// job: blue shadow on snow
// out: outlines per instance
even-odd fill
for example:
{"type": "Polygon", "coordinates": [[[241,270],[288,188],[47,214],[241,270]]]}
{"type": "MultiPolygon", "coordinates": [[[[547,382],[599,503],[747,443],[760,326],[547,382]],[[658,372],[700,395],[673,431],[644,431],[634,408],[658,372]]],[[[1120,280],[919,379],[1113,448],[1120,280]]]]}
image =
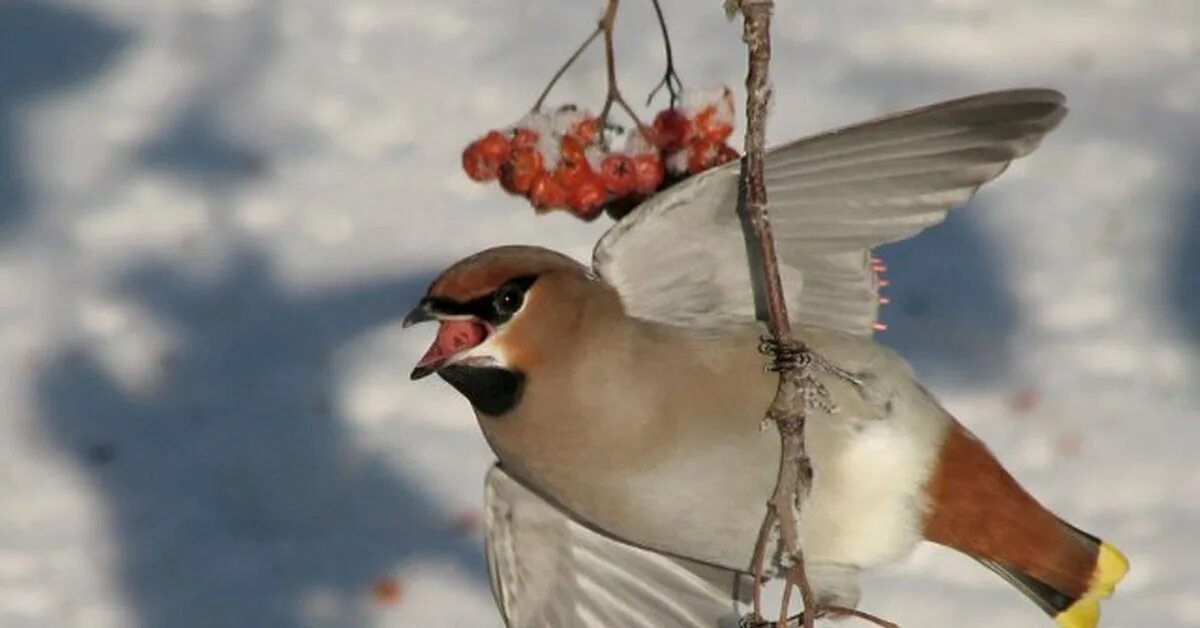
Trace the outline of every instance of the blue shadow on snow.
{"type": "Polygon", "coordinates": [[[898,351],[912,363],[920,376],[961,384],[978,384],[1004,377],[1010,369],[1009,339],[1019,326],[1018,312],[1002,264],[998,261],[992,244],[971,214],[987,209],[973,205],[951,211],[945,222],[910,239],[886,245],[875,251],[888,267],[885,277],[892,283],[881,291],[892,301],[881,309],[881,320],[889,327],[878,336],[880,341],[898,351]]]}
{"type": "Polygon", "coordinates": [[[26,220],[35,203],[29,172],[23,157],[25,143],[22,116],[42,99],[84,83],[102,73],[129,42],[129,35],[119,28],[73,8],[55,5],[47,0],[6,0],[0,3],[0,238],[11,236],[26,220]]]}
{"type": "Polygon", "coordinates": [[[355,336],[396,320],[418,299],[430,276],[421,274],[344,286],[312,294],[293,294],[283,288],[260,253],[242,247],[217,281],[198,281],[169,265],[148,262],[127,275],[122,290],[176,331],[179,341],[161,365],[162,382],[151,390],[128,392],[105,373],[96,356],[80,348],[65,350],[44,369],[38,391],[45,428],[56,443],[73,454],[107,507],[119,550],[119,580],[142,626],[174,628],[360,626],[368,622],[362,611],[373,582],[415,559],[447,560],[463,572],[483,579],[482,551],[476,540],[455,531],[421,487],[350,443],[343,418],[331,401],[336,383],[331,354],[355,336]],[[322,616],[313,601],[316,594],[338,601],[335,610],[322,616]]]}

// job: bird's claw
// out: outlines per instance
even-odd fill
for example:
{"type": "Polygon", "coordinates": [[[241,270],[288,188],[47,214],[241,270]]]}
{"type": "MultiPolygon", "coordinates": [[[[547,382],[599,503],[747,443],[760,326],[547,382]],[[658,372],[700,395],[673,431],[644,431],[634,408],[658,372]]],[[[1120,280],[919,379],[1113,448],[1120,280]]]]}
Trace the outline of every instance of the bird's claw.
{"type": "MultiPolygon", "coordinates": [[[[769,620],[755,613],[752,612],[742,616],[739,620],[738,628],[773,628],[778,625],[778,621],[769,620]]],[[[803,626],[804,618],[804,614],[800,613],[788,618],[786,625],[790,628],[795,628],[803,626]]]]}
{"type": "Polygon", "coordinates": [[[857,374],[835,365],[803,344],[794,340],[783,342],[770,335],[760,337],[758,349],[760,353],[771,357],[771,362],[765,367],[765,371],[778,373],[804,370],[810,368],[832,375],[862,390],[865,385],[865,379],[857,374]]]}
{"type": "Polygon", "coordinates": [[[760,340],[758,349],[760,353],[771,357],[771,363],[767,365],[766,371],[778,373],[806,369],[812,362],[813,354],[806,346],[793,340],[784,342],[772,336],[763,336],[760,340]]]}

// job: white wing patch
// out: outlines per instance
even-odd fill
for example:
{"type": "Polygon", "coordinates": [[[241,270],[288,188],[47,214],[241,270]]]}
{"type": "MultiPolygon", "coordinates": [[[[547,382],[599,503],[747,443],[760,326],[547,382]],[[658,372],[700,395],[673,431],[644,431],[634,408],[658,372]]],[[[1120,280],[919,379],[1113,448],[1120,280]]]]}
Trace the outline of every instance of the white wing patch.
{"type": "Polygon", "coordinates": [[[507,625],[524,628],[585,628],[687,626],[737,627],[739,613],[735,597],[745,602],[752,586],[747,575],[634,547],[587,528],[518,482],[497,466],[488,473],[486,484],[487,559],[494,595],[507,625]]]}
{"type": "MultiPolygon", "coordinates": [[[[870,261],[870,248],[909,237],[942,221],[948,211],[967,202],[979,186],[1001,174],[1011,160],[1029,153],[1066,113],[1063,96],[1055,91],[1030,89],[990,93],[934,105],[801,140],[770,150],[766,164],[768,204],[790,315],[795,322],[869,336],[877,319],[878,292],[870,261]]],[[[712,327],[751,322],[757,317],[745,236],[736,208],[739,166],[736,162],[695,177],[651,198],[606,233],[595,249],[593,263],[596,272],[617,289],[629,314],[635,317],[688,327],[712,327]]]]}

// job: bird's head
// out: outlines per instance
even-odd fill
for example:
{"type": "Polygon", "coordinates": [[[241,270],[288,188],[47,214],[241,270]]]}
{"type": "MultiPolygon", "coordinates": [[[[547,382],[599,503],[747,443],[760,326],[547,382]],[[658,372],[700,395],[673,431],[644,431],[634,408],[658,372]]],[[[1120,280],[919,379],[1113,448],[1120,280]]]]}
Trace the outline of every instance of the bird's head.
{"type": "Polygon", "coordinates": [[[519,402],[529,369],[536,366],[577,317],[578,300],[572,297],[584,283],[592,283],[584,266],[563,255],[540,247],[508,246],[486,250],[455,263],[434,280],[425,295],[404,321],[405,327],[432,320],[440,324],[434,342],[410,374],[414,380],[436,373],[460,391],[479,412],[496,417],[505,413],[519,402]]]}

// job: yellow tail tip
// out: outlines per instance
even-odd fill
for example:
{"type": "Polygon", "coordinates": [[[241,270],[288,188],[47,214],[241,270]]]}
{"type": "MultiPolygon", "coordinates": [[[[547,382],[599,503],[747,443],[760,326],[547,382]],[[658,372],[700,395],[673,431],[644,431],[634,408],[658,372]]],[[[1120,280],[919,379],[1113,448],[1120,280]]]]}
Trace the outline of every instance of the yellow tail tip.
{"type": "Polygon", "coordinates": [[[1084,597],[1111,597],[1117,584],[1124,578],[1130,568],[1127,558],[1118,550],[1109,544],[1101,542],[1091,587],[1084,597]]]}
{"type": "Polygon", "coordinates": [[[1094,628],[1099,622],[1100,610],[1099,599],[1111,597],[1117,584],[1122,580],[1129,570],[1128,560],[1120,551],[1106,543],[1101,543],[1098,553],[1090,587],[1076,602],[1055,617],[1056,621],[1061,628],[1094,628]]]}
{"type": "Polygon", "coordinates": [[[1094,628],[1098,623],[1100,614],[1099,601],[1094,598],[1082,598],[1067,609],[1056,616],[1056,623],[1062,628],[1094,628]]]}

